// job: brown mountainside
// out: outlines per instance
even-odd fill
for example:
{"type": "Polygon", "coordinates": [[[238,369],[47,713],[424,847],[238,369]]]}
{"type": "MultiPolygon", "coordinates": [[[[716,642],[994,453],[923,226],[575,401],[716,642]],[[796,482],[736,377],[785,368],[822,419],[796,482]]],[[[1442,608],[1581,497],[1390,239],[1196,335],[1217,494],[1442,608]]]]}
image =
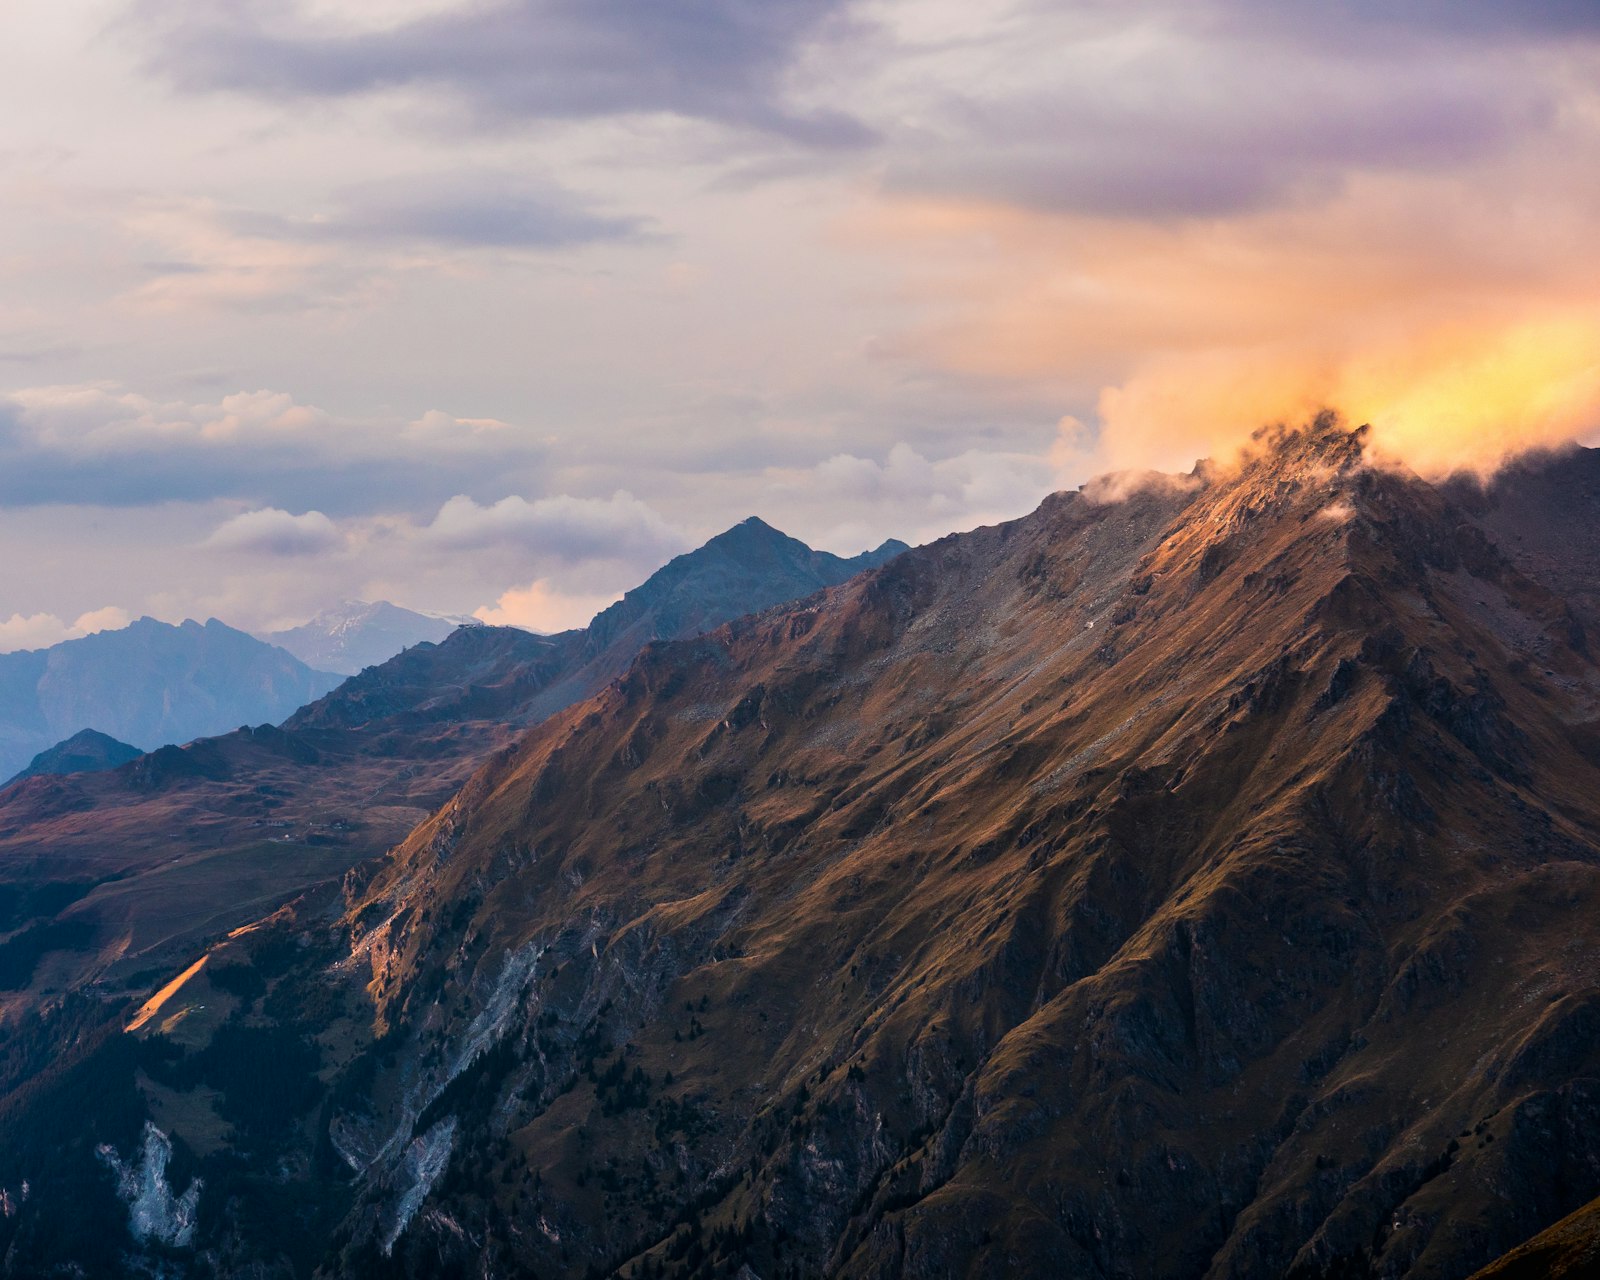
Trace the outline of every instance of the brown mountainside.
{"type": "Polygon", "coordinates": [[[1600,1201],[1594,1201],[1542,1232],[1532,1240],[1512,1251],[1474,1276],[1472,1280],[1586,1280],[1600,1273],[1600,1201]]]}
{"type": "MultiPolygon", "coordinates": [[[[299,1244],[323,1275],[588,1274],[904,1277],[1464,1277],[1600,1192],[1599,672],[1566,602],[1519,570],[1435,487],[1361,465],[1361,436],[1327,420],[1273,437],[1240,473],[1148,485],[1119,503],[1059,494],[1025,520],[932,543],[807,604],[646,651],[625,677],[498,756],[391,857],[347,881],[345,914],[330,936],[303,910],[213,952],[221,987],[202,973],[140,1036],[147,1063],[138,1096],[205,1184],[196,1263],[236,1275],[285,1251],[284,1228],[239,1217],[229,1160],[272,1165],[339,1226],[299,1244]],[[225,1039],[299,1034],[323,1080],[269,1136],[217,1132],[245,1085],[215,1064],[225,1039]]],[[[25,1213],[9,1229],[18,1260],[45,1230],[25,1213]]]]}
{"type": "Polygon", "coordinates": [[[262,726],[159,750],[108,773],[29,778],[0,792],[0,935],[19,925],[31,930],[10,967],[0,958],[0,1008],[29,1002],[42,991],[70,989],[105,971],[138,982],[173,949],[258,918],[293,896],[394,845],[456,791],[486,757],[546,715],[605,686],[650,640],[691,636],[734,617],[810,594],[903,550],[895,541],[851,560],[819,552],[752,518],[676,559],[583,628],[545,637],[503,627],[465,626],[438,644],[422,643],[346,681],[278,726],[262,726]],[[67,903],[55,917],[26,908],[34,900],[67,903]],[[8,894],[20,904],[12,919],[4,913],[8,894]]]}

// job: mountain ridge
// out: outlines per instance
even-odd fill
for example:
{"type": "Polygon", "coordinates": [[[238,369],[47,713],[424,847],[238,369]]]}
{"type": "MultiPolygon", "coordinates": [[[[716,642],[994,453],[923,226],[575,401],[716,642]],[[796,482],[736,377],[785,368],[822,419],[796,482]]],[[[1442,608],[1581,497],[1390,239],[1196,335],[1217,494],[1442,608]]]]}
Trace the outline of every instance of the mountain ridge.
{"type": "MultiPolygon", "coordinates": [[[[1600,995],[1585,959],[1597,939],[1586,905],[1600,884],[1595,738],[1600,678],[1566,600],[1525,575],[1433,485],[1363,465],[1362,435],[1327,420],[1267,437],[1241,470],[1137,489],[1115,504],[1056,494],[1024,520],[939,540],[807,602],[643,649],[627,674],[498,754],[390,857],[351,872],[332,933],[311,906],[213,954],[262,973],[269,1003],[342,1009],[306,1029],[330,1047],[331,1100],[256,1159],[326,1143],[347,1172],[295,1184],[342,1219],[321,1256],[331,1275],[420,1275],[483,1267],[549,1274],[1112,1275],[1201,1278],[1465,1275],[1600,1191],[1600,1052],[1586,1032],[1600,995]],[[275,931],[310,938],[305,965],[263,970],[275,931]]],[[[183,1059],[265,1004],[229,1003],[202,973],[169,1042],[183,1059]]],[[[180,1146],[209,1124],[172,1074],[149,1085],[180,1146]]],[[[213,1243],[249,1258],[271,1235],[213,1243]]]]}
{"type": "Polygon", "coordinates": [[[70,885],[74,893],[57,924],[78,930],[76,953],[42,955],[23,990],[42,984],[71,987],[110,966],[120,980],[198,936],[243,925],[314,883],[342,875],[349,866],[396,843],[449,796],[487,756],[513,742],[527,724],[614,678],[638,645],[658,635],[685,634],[740,612],[813,591],[820,577],[849,575],[870,557],[847,559],[812,550],[765,525],[676,559],[611,611],[604,635],[579,630],[547,638],[517,629],[477,625],[458,629],[437,644],[421,642],[297,711],[278,726],[260,725],[154,752],[109,773],[32,778],[0,792],[0,879],[70,885]]]}
{"type": "Polygon", "coordinates": [[[851,559],[813,549],[755,517],[749,517],[694,550],[677,556],[582,627],[547,635],[510,628],[471,628],[440,643],[464,655],[470,676],[418,705],[413,674],[436,681],[431,669],[444,650],[421,647],[378,670],[364,671],[322,699],[299,710],[284,726],[292,730],[358,727],[397,712],[424,717],[458,714],[451,700],[476,701],[482,713],[523,721],[534,720],[593,692],[620,673],[637,649],[648,641],[691,634],[732,618],[800,598],[895,556],[907,545],[892,539],[851,559]],[[396,684],[401,690],[399,703],[393,700],[396,684]]]}

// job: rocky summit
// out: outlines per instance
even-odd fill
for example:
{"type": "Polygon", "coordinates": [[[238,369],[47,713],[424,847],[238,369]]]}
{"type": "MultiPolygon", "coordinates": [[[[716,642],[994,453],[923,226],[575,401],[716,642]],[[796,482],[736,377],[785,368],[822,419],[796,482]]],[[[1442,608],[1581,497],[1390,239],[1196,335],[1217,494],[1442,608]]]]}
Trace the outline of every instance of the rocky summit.
{"type": "MultiPolygon", "coordinates": [[[[1240,466],[1110,480],[1051,497],[1030,517],[916,548],[808,600],[643,651],[623,675],[501,750],[391,854],[160,974],[113,1018],[71,1001],[8,1040],[0,1114],[1,1272],[196,1276],[1057,1277],[1223,1280],[1468,1277],[1600,1195],[1600,673],[1569,578],[1576,564],[1504,545],[1529,480],[1476,498],[1365,462],[1363,434],[1329,418],[1262,436],[1240,466]],[[76,1018],[72,1048],[40,1068],[35,1048],[76,1018]],[[74,1231],[95,1207],[144,1234],[74,1231]]],[[[1541,460],[1557,472],[1593,455],[1541,460]]]]}

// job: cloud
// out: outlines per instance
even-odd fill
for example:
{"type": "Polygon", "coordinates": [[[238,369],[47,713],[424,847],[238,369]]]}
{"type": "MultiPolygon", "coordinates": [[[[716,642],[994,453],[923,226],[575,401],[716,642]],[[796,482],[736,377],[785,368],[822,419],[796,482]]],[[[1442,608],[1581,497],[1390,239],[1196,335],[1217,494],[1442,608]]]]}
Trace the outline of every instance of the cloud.
{"type": "Polygon", "coordinates": [[[538,249],[566,248],[588,243],[632,239],[641,235],[641,224],[635,219],[597,213],[575,194],[551,183],[489,171],[476,170],[393,179],[347,190],[342,199],[343,210],[315,226],[324,235],[346,239],[417,241],[459,247],[538,249]]]}
{"type": "Polygon", "coordinates": [[[930,460],[909,443],[899,441],[879,460],[842,452],[808,468],[769,468],[765,473],[767,499],[783,509],[802,504],[812,509],[811,524],[822,518],[832,522],[815,535],[823,546],[859,550],[894,536],[914,543],[964,528],[1016,518],[1031,510],[1054,485],[1055,475],[1050,459],[1042,455],[970,449],[944,459],[930,460]]]}
{"type": "Polygon", "coordinates": [[[10,618],[0,623],[0,652],[46,648],[72,637],[72,631],[59,617],[48,613],[25,615],[13,613],[10,618]]]}
{"type": "Polygon", "coordinates": [[[686,548],[686,537],[647,505],[623,490],[606,499],[581,498],[563,495],[530,501],[515,495],[485,506],[461,494],[446,501],[424,534],[433,546],[452,551],[470,551],[493,547],[512,547],[532,553],[545,561],[569,564],[602,559],[657,563],[686,548]]]}
{"type": "Polygon", "coordinates": [[[158,403],[136,394],[93,385],[34,388],[17,392],[11,397],[34,443],[64,453],[91,455],[159,446],[232,446],[247,442],[291,441],[299,443],[321,434],[333,425],[330,416],[315,407],[301,404],[285,393],[268,391],[238,392],[209,404],[158,403]]]}
{"type": "Polygon", "coordinates": [[[1451,38],[1484,41],[1508,38],[1557,39],[1600,35],[1600,12],[1587,0],[1531,0],[1509,5],[1496,0],[1414,0],[1401,4],[1378,0],[1230,0],[1187,5],[1190,19],[1225,24],[1235,30],[1266,28],[1280,33],[1291,32],[1304,40],[1392,38],[1395,33],[1409,33],[1433,41],[1451,38]]]}
{"type": "Polygon", "coordinates": [[[28,388],[0,401],[0,508],[83,503],[118,507],[225,498],[262,506],[318,510],[338,515],[409,506],[427,509],[451,496],[489,485],[499,488],[538,469],[548,447],[545,438],[492,418],[465,418],[433,410],[416,417],[344,418],[272,390],[237,392],[209,402],[162,401],[109,384],[28,388]]]}
{"type": "MultiPolygon", "coordinates": [[[[336,193],[324,208],[293,216],[246,210],[207,210],[222,227],[210,239],[231,245],[237,254],[257,244],[299,243],[314,253],[329,246],[425,246],[462,250],[484,249],[544,251],[597,243],[637,240],[646,234],[639,219],[598,212],[581,196],[549,180],[491,169],[467,168],[404,175],[347,187],[336,193]]],[[[286,254],[288,261],[299,262],[306,254],[286,254]]],[[[175,270],[196,269],[193,264],[177,263],[175,270]]]]}
{"type": "Polygon", "coordinates": [[[122,305],[160,314],[224,309],[250,312],[342,306],[364,291],[364,274],[334,260],[323,247],[275,234],[268,227],[248,225],[210,199],[147,198],[137,200],[121,220],[121,231],[145,257],[143,279],[121,296],[122,305]]]}
{"type": "Polygon", "coordinates": [[[212,199],[141,197],[121,216],[119,228],[131,254],[141,256],[139,276],[117,299],[122,307],[159,315],[225,311],[257,316],[286,312],[335,315],[378,308],[394,295],[403,276],[453,273],[462,254],[546,254],[595,244],[645,242],[657,236],[642,219],[600,211],[578,194],[544,178],[476,167],[413,173],[347,186],[329,195],[285,199],[289,212],[226,205],[212,199]]]}
{"type": "Polygon", "coordinates": [[[129,625],[132,619],[128,611],[116,606],[108,606],[81,614],[72,625],[72,629],[76,634],[85,635],[95,634],[102,631],[121,629],[129,625]]]}
{"type": "MultiPolygon", "coordinates": [[[[1498,39],[1474,42],[1446,57],[1422,57],[1406,42],[1376,42],[1360,47],[1300,39],[1306,24],[1278,33],[1266,22],[1245,33],[1228,25],[1243,5],[1130,11],[1088,22],[1077,7],[1029,13],[977,63],[971,47],[916,57],[943,94],[928,94],[921,79],[900,90],[903,116],[917,125],[895,129],[885,168],[889,190],[970,201],[985,199],[1041,211],[1119,218],[1215,217],[1328,197],[1356,173],[1447,169],[1509,148],[1558,116],[1567,90],[1562,70],[1577,54],[1498,39]]],[[[1345,26],[1381,19],[1355,15],[1362,5],[1333,5],[1345,26]]]]}
{"type": "Polygon", "coordinates": [[[1600,282],[1600,251],[1593,233],[1600,211],[1591,167],[1570,163],[1600,143],[1600,96],[1592,83],[1553,80],[1567,106],[1518,142],[1455,166],[1355,173],[1312,198],[1260,205],[1211,218],[1170,219],[1161,213],[1106,215],[984,201],[906,199],[886,205],[879,245],[925,263],[923,312],[933,318],[914,344],[924,358],[972,377],[1060,386],[1075,416],[1093,423],[1087,442],[1074,430],[1058,452],[1070,483],[1106,469],[1186,470],[1198,457],[1224,454],[1261,424],[1300,420],[1325,405],[1374,424],[1377,444],[1424,473],[1491,468],[1514,450],[1592,437],[1600,424],[1600,331],[1592,303],[1600,282]]]}
{"type": "Polygon", "coordinates": [[[472,616],[489,625],[517,627],[538,632],[547,633],[585,626],[598,612],[620,597],[620,593],[608,595],[566,594],[552,586],[547,580],[538,579],[525,588],[514,588],[502,594],[495,605],[478,608],[472,616]]]}
{"type": "Polygon", "coordinates": [[[173,82],[187,90],[231,90],[278,100],[337,98],[403,88],[439,94],[464,108],[474,125],[664,114],[759,131],[811,146],[854,146],[867,136],[862,124],[838,111],[800,106],[788,100],[786,77],[798,56],[845,8],[844,0],[692,0],[670,5],[648,0],[499,0],[429,15],[383,30],[348,31],[317,24],[288,4],[257,0],[200,6],[177,0],[144,0],[133,9],[140,31],[154,34],[151,64],[173,82]]]}
{"type": "Polygon", "coordinates": [[[265,508],[236,516],[219,527],[206,541],[206,546],[220,550],[282,556],[299,556],[321,553],[339,546],[343,540],[337,527],[324,513],[315,510],[296,515],[278,508],[265,508]]]}
{"type": "Polygon", "coordinates": [[[1352,335],[1348,347],[1318,346],[1314,339],[1283,345],[1252,360],[1246,352],[1224,350],[1151,364],[1122,384],[1106,390],[1101,399],[1102,444],[1095,457],[1170,458],[1175,445],[1192,457],[1227,455],[1257,425],[1303,420],[1323,406],[1337,407],[1349,421],[1372,424],[1371,455],[1437,478],[1458,472],[1490,473],[1517,453],[1580,441],[1600,441],[1600,321],[1586,308],[1563,313],[1540,313],[1516,322],[1446,320],[1408,335],[1352,335]]]}
{"type": "Polygon", "coordinates": [[[0,652],[40,649],[102,631],[124,628],[132,621],[128,612],[113,605],[79,615],[70,625],[54,614],[42,612],[26,616],[14,613],[9,619],[0,622],[0,652]]]}
{"type": "Polygon", "coordinates": [[[1019,494],[1032,492],[1039,479],[1039,460],[1022,455],[1002,455],[973,449],[940,461],[931,461],[906,442],[893,445],[882,462],[849,454],[835,455],[810,470],[807,480],[835,497],[862,504],[913,502],[928,504],[940,514],[981,511],[1014,504],[1019,494]]]}

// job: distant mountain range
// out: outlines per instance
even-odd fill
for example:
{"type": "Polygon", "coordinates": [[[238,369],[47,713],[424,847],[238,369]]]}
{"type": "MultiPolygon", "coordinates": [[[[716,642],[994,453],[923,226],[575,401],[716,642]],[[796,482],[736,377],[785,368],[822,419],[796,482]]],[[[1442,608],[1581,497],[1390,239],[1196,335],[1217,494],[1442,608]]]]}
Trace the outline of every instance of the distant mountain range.
{"type": "MultiPolygon", "coordinates": [[[[72,985],[116,959],[119,979],[160,958],[163,949],[205,933],[246,923],[314,884],[392,846],[451,795],[490,754],[512,743],[527,727],[606,686],[651,642],[697,635],[738,616],[807,596],[895,556],[905,545],[894,541],[852,559],[817,551],[752,518],[671,562],[583,628],[548,636],[505,627],[465,626],[438,643],[421,642],[348,680],[274,727],[257,726],[158,750],[111,771],[28,777],[0,793],[0,907],[11,883],[34,894],[43,880],[69,904],[53,928],[74,930],[75,949],[51,954],[37,969],[41,985],[72,985]]],[[[35,971],[24,964],[12,980],[27,988],[35,971]]]]}
{"type": "Polygon", "coordinates": [[[286,650],[313,669],[349,675],[383,662],[411,646],[425,642],[438,643],[461,625],[477,625],[472,618],[429,615],[400,607],[386,601],[368,602],[354,601],[326,610],[300,626],[257,635],[263,641],[286,650]]]}
{"type": "Polygon", "coordinates": [[[145,616],[125,628],[67,641],[46,649],[0,654],[0,777],[9,777],[29,764],[32,757],[88,727],[145,750],[222,732],[244,724],[276,723],[298,707],[337,685],[339,676],[312,669],[291,654],[213,619],[203,624],[191,620],[175,626],[145,616]]]}
{"type": "Polygon", "coordinates": [[[807,596],[884,562],[908,548],[895,539],[851,559],[816,550],[752,516],[691,552],[678,556],[593,619],[587,627],[541,636],[516,629],[478,627],[456,632],[438,647],[420,646],[348,680],[327,697],[299,711],[283,726],[287,729],[352,728],[392,722],[397,726],[487,719],[529,725],[590,694],[621,674],[641,648],[650,642],[699,634],[731,619],[807,596]]]}

